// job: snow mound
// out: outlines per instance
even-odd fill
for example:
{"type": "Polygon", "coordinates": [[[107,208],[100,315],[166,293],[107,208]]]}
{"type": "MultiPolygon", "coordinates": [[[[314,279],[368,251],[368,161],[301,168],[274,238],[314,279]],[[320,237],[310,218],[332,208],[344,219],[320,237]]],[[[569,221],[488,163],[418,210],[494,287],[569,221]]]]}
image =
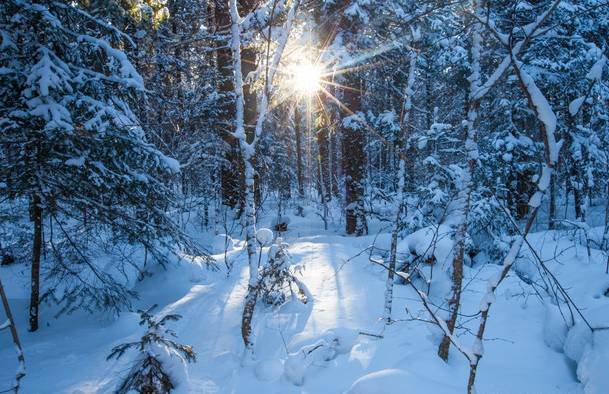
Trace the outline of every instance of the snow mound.
{"type": "Polygon", "coordinates": [[[259,243],[263,246],[267,246],[271,244],[273,241],[274,236],[273,231],[267,228],[262,228],[256,231],[256,238],[259,243]]]}
{"type": "Polygon", "coordinates": [[[578,323],[570,329],[564,342],[564,352],[568,358],[576,362],[580,361],[585,350],[592,342],[592,333],[588,327],[583,323],[578,323]]]}
{"type": "Polygon", "coordinates": [[[276,380],[281,377],[283,370],[283,365],[281,361],[276,359],[270,359],[261,361],[256,365],[255,370],[255,374],[258,379],[262,381],[272,381],[276,380]]]}
{"type": "Polygon", "coordinates": [[[418,256],[422,256],[426,259],[434,257],[439,264],[443,266],[448,265],[452,262],[452,258],[453,242],[451,238],[452,230],[449,226],[441,225],[437,227],[425,227],[409,235],[402,241],[398,245],[398,251],[404,253],[409,252],[418,256]]]}
{"type": "Polygon", "coordinates": [[[586,346],[583,352],[580,362],[578,363],[577,374],[578,378],[584,385],[584,392],[587,394],[599,394],[606,393],[609,386],[609,374],[607,374],[607,367],[609,364],[609,337],[607,330],[602,330],[594,332],[593,339],[593,346],[586,346]]]}
{"type": "MultiPolygon", "coordinates": [[[[607,365],[609,365],[609,330],[603,329],[595,330],[593,333],[584,322],[578,322],[568,333],[564,348],[566,355],[571,359],[577,362],[577,376],[584,388],[584,393],[589,394],[597,394],[606,393],[609,386],[609,374],[607,374],[607,365]]],[[[586,309],[586,313],[593,327],[605,327],[607,319],[609,315],[609,304],[605,299],[601,299],[597,308],[586,309]]]]}
{"type": "Polygon", "coordinates": [[[326,340],[331,343],[333,348],[335,349],[338,354],[345,354],[351,351],[351,350],[356,343],[359,335],[359,331],[345,328],[336,328],[326,332],[325,335],[326,340]]]}
{"type": "Polygon", "coordinates": [[[356,380],[345,394],[401,394],[405,393],[412,394],[431,394],[438,393],[445,394],[462,392],[455,388],[441,383],[428,378],[417,375],[405,370],[397,369],[384,369],[363,376],[356,380]]]}
{"type": "Polygon", "coordinates": [[[226,249],[226,251],[231,251],[234,247],[234,243],[231,237],[225,234],[219,234],[214,237],[212,244],[212,250],[214,254],[224,253],[226,249]]]}
{"type": "Polygon", "coordinates": [[[298,386],[303,386],[307,372],[309,366],[313,364],[317,366],[324,366],[341,354],[349,353],[355,344],[359,334],[358,331],[344,328],[336,328],[338,329],[329,330],[321,336],[323,337],[313,344],[304,346],[294,353],[289,354],[284,366],[284,374],[287,380],[298,386]]]}
{"type": "Polygon", "coordinates": [[[285,362],[284,367],[284,374],[287,380],[298,386],[303,386],[307,369],[309,364],[307,361],[307,357],[306,353],[301,351],[289,355],[285,362]]]}
{"type": "Polygon", "coordinates": [[[556,306],[552,305],[547,305],[545,309],[543,328],[543,335],[545,344],[552,349],[556,351],[561,352],[565,343],[568,328],[560,312],[556,306]]]}

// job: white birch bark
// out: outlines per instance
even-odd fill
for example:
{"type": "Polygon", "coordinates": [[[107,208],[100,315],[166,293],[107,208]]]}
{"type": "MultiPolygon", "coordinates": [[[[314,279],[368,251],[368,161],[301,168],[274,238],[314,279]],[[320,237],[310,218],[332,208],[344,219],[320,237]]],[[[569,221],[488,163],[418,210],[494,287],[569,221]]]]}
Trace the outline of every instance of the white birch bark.
{"type": "Polygon", "coordinates": [[[394,212],[394,220],[392,226],[389,267],[386,283],[383,319],[386,325],[391,323],[391,319],[393,295],[393,291],[394,273],[396,269],[398,232],[401,212],[404,205],[404,192],[406,172],[405,152],[403,148],[406,138],[404,130],[409,128],[412,105],[412,100],[415,77],[417,54],[413,51],[411,55],[409,66],[409,73],[405,92],[403,114],[401,125],[401,134],[398,138],[402,141],[398,145],[400,150],[399,157],[399,167],[397,177],[398,184],[396,197],[397,201],[394,212]]]}
{"type": "Polygon", "coordinates": [[[254,171],[253,160],[257,141],[262,133],[268,109],[269,98],[275,73],[280,61],[287,42],[296,11],[299,5],[299,0],[294,1],[289,10],[286,21],[279,35],[278,43],[265,75],[265,86],[260,95],[257,110],[257,117],[254,135],[251,141],[247,141],[247,137],[244,126],[244,103],[243,80],[241,65],[241,38],[242,28],[237,6],[237,0],[229,0],[229,4],[231,20],[231,46],[233,65],[236,106],[235,129],[233,135],[238,141],[245,168],[245,204],[244,211],[249,272],[248,287],[242,319],[242,336],[247,353],[251,356],[253,355],[253,342],[251,338],[251,323],[258,295],[258,284],[259,280],[258,265],[256,260],[257,248],[255,240],[256,230],[254,188],[254,171]]]}

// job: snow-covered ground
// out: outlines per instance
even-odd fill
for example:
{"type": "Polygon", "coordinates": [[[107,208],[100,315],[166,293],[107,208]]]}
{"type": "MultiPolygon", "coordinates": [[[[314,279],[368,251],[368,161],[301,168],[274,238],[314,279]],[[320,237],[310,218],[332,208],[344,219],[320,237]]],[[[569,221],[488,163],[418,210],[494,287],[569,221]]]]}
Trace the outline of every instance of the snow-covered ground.
{"type": "MultiPolygon", "coordinates": [[[[192,262],[172,267],[139,284],[140,299],[134,305],[143,309],[157,302],[161,306],[160,313],[178,313],[184,318],[168,326],[176,331],[179,342],[192,345],[197,354],[197,362],[189,365],[176,392],[191,393],[465,393],[468,370],[466,359],[452,347],[449,363],[444,363],[436,354],[440,336],[438,329],[430,325],[417,296],[409,286],[395,284],[393,323],[385,328],[381,321],[386,274],[380,266],[370,263],[368,253],[359,253],[373,243],[381,224],[371,225],[371,235],[358,238],[343,236],[338,224],[325,231],[318,215],[308,209],[304,218],[293,216],[284,240],[288,242],[294,263],[304,265],[302,280],[314,298],[307,304],[291,301],[275,309],[258,304],[254,320],[255,360],[244,359],[240,328],[248,271],[242,240],[235,240],[233,249],[226,254],[234,269],[228,277],[223,263],[224,253],[216,254],[221,270],[214,273],[192,262]],[[306,358],[301,353],[313,350],[306,358]]],[[[478,393],[609,393],[606,367],[609,363],[609,330],[596,330],[592,336],[576,315],[576,326],[568,330],[555,306],[542,305],[533,288],[511,273],[498,289],[497,302],[492,306],[477,383],[478,393]]],[[[22,393],[110,393],[115,387],[118,378],[128,370],[129,358],[106,362],[106,357],[114,345],[137,339],[142,333],[137,313],[124,313],[117,319],[104,315],[73,314],[56,318],[48,307],[43,307],[42,326],[37,333],[26,332],[28,270],[23,266],[0,267],[0,274],[7,290],[25,350],[27,374],[22,383],[22,393]]],[[[586,248],[567,234],[541,231],[530,236],[530,241],[593,326],[609,326],[609,275],[604,274],[606,257],[593,248],[588,259],[586,248]]],[[[486,287],[486,279],[497,272],[498,265],[487,264],[466,267],[464,284],[461,341],[470,344],[473,336],[467,330],[477,328],[477,320],[466,316],[475,314],[486,287]]],[[[0,382],[10,383],[13,378],[15,359],[8,335],[2,331],[0,341],[0,382]]],[[[536,278],[536,269],[524,249],[516,268],[523,278],[536,278]]],[[[382,234],[376,239],[378,246],[388,242],[388,234],[382,234]]],[[[202,234],[199,238],[213,244],[213,235],[202,234]]]]}

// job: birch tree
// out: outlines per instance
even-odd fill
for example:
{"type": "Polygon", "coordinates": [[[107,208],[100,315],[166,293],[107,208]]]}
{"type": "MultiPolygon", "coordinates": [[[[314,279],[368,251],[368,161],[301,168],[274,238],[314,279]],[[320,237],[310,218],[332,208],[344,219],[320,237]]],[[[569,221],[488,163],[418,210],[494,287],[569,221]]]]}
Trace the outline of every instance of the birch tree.
{"type": "MultiPolygon", "coordinates": [[[[396,202],[393,214],[393,219],[391,237],[389,264],[388,274],[386,283],[383,319],[387,325],[391,322],[391,317],[393,298],[393,291],[394,273],[396,269],[397,253],[398,233],[400,225],[400,219],[404,206],[404,189],[406,181],[406,153],[404,147],[408,133],[411,127],[411,113],[413,105],[414,86],[418,54],[415,48],[410,53],[409,71],[405,89],[404,90],[404,100],[402,114],[402,118],[400,122],[400,133],[397,146],[399,159],[399,165],[396,177],[397,183],[397,191],[396,202]]],[[[418,33],[413,33],[413,41],[417,41],[417,37],[418,33]]]]}
{"type": "MultiPolygon", "coordinates": [[[[273,92],[273,81],[289,36],[300,0],[293,1],[287,13],[286,20],[278,33],[276,46],[271,57],[270,48],[266,54],[266,60],[263,76],[263,87],[258,95],[257,112],[254,133],[248,137],[245,128],[244,115],[245,111],[244,86],[241,52],[244,19],[240,17],[236,0],[229,0],[229,4],[231,20],[231,45],[236,106],[235,117],[235,128],[233,135],[238,141],[245,171],[245,198],[244,207],[247,251],[249,271],[248,286],[242,318],[241,330],[242,338],[247,352],[253,357],[252,320],[259,293],[259,276],[257,259],[256,231],[256,211],[254,195],[254,162],[257,143],[262,134],[271,96],[273,92]]],[[[267,47],[269,49],[273,31],[272,23],[268,25],[267,47]]],[[[274,14],[276,2],[272,3],[270,13],[274,14]]]]}

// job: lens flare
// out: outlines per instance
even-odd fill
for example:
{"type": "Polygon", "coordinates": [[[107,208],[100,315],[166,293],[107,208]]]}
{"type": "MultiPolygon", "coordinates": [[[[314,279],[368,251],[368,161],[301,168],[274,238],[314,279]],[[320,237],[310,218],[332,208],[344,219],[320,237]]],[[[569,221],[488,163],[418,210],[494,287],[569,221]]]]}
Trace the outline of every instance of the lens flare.
{"type": "Polygon", "coordinates": [[[291,78],[292,86],[296,93],[303,95],[310,96],[316,93],[320,89],[320,85],[322,74],[321,68],[311,63],[300,63],[292,67],[291,78]]]}

